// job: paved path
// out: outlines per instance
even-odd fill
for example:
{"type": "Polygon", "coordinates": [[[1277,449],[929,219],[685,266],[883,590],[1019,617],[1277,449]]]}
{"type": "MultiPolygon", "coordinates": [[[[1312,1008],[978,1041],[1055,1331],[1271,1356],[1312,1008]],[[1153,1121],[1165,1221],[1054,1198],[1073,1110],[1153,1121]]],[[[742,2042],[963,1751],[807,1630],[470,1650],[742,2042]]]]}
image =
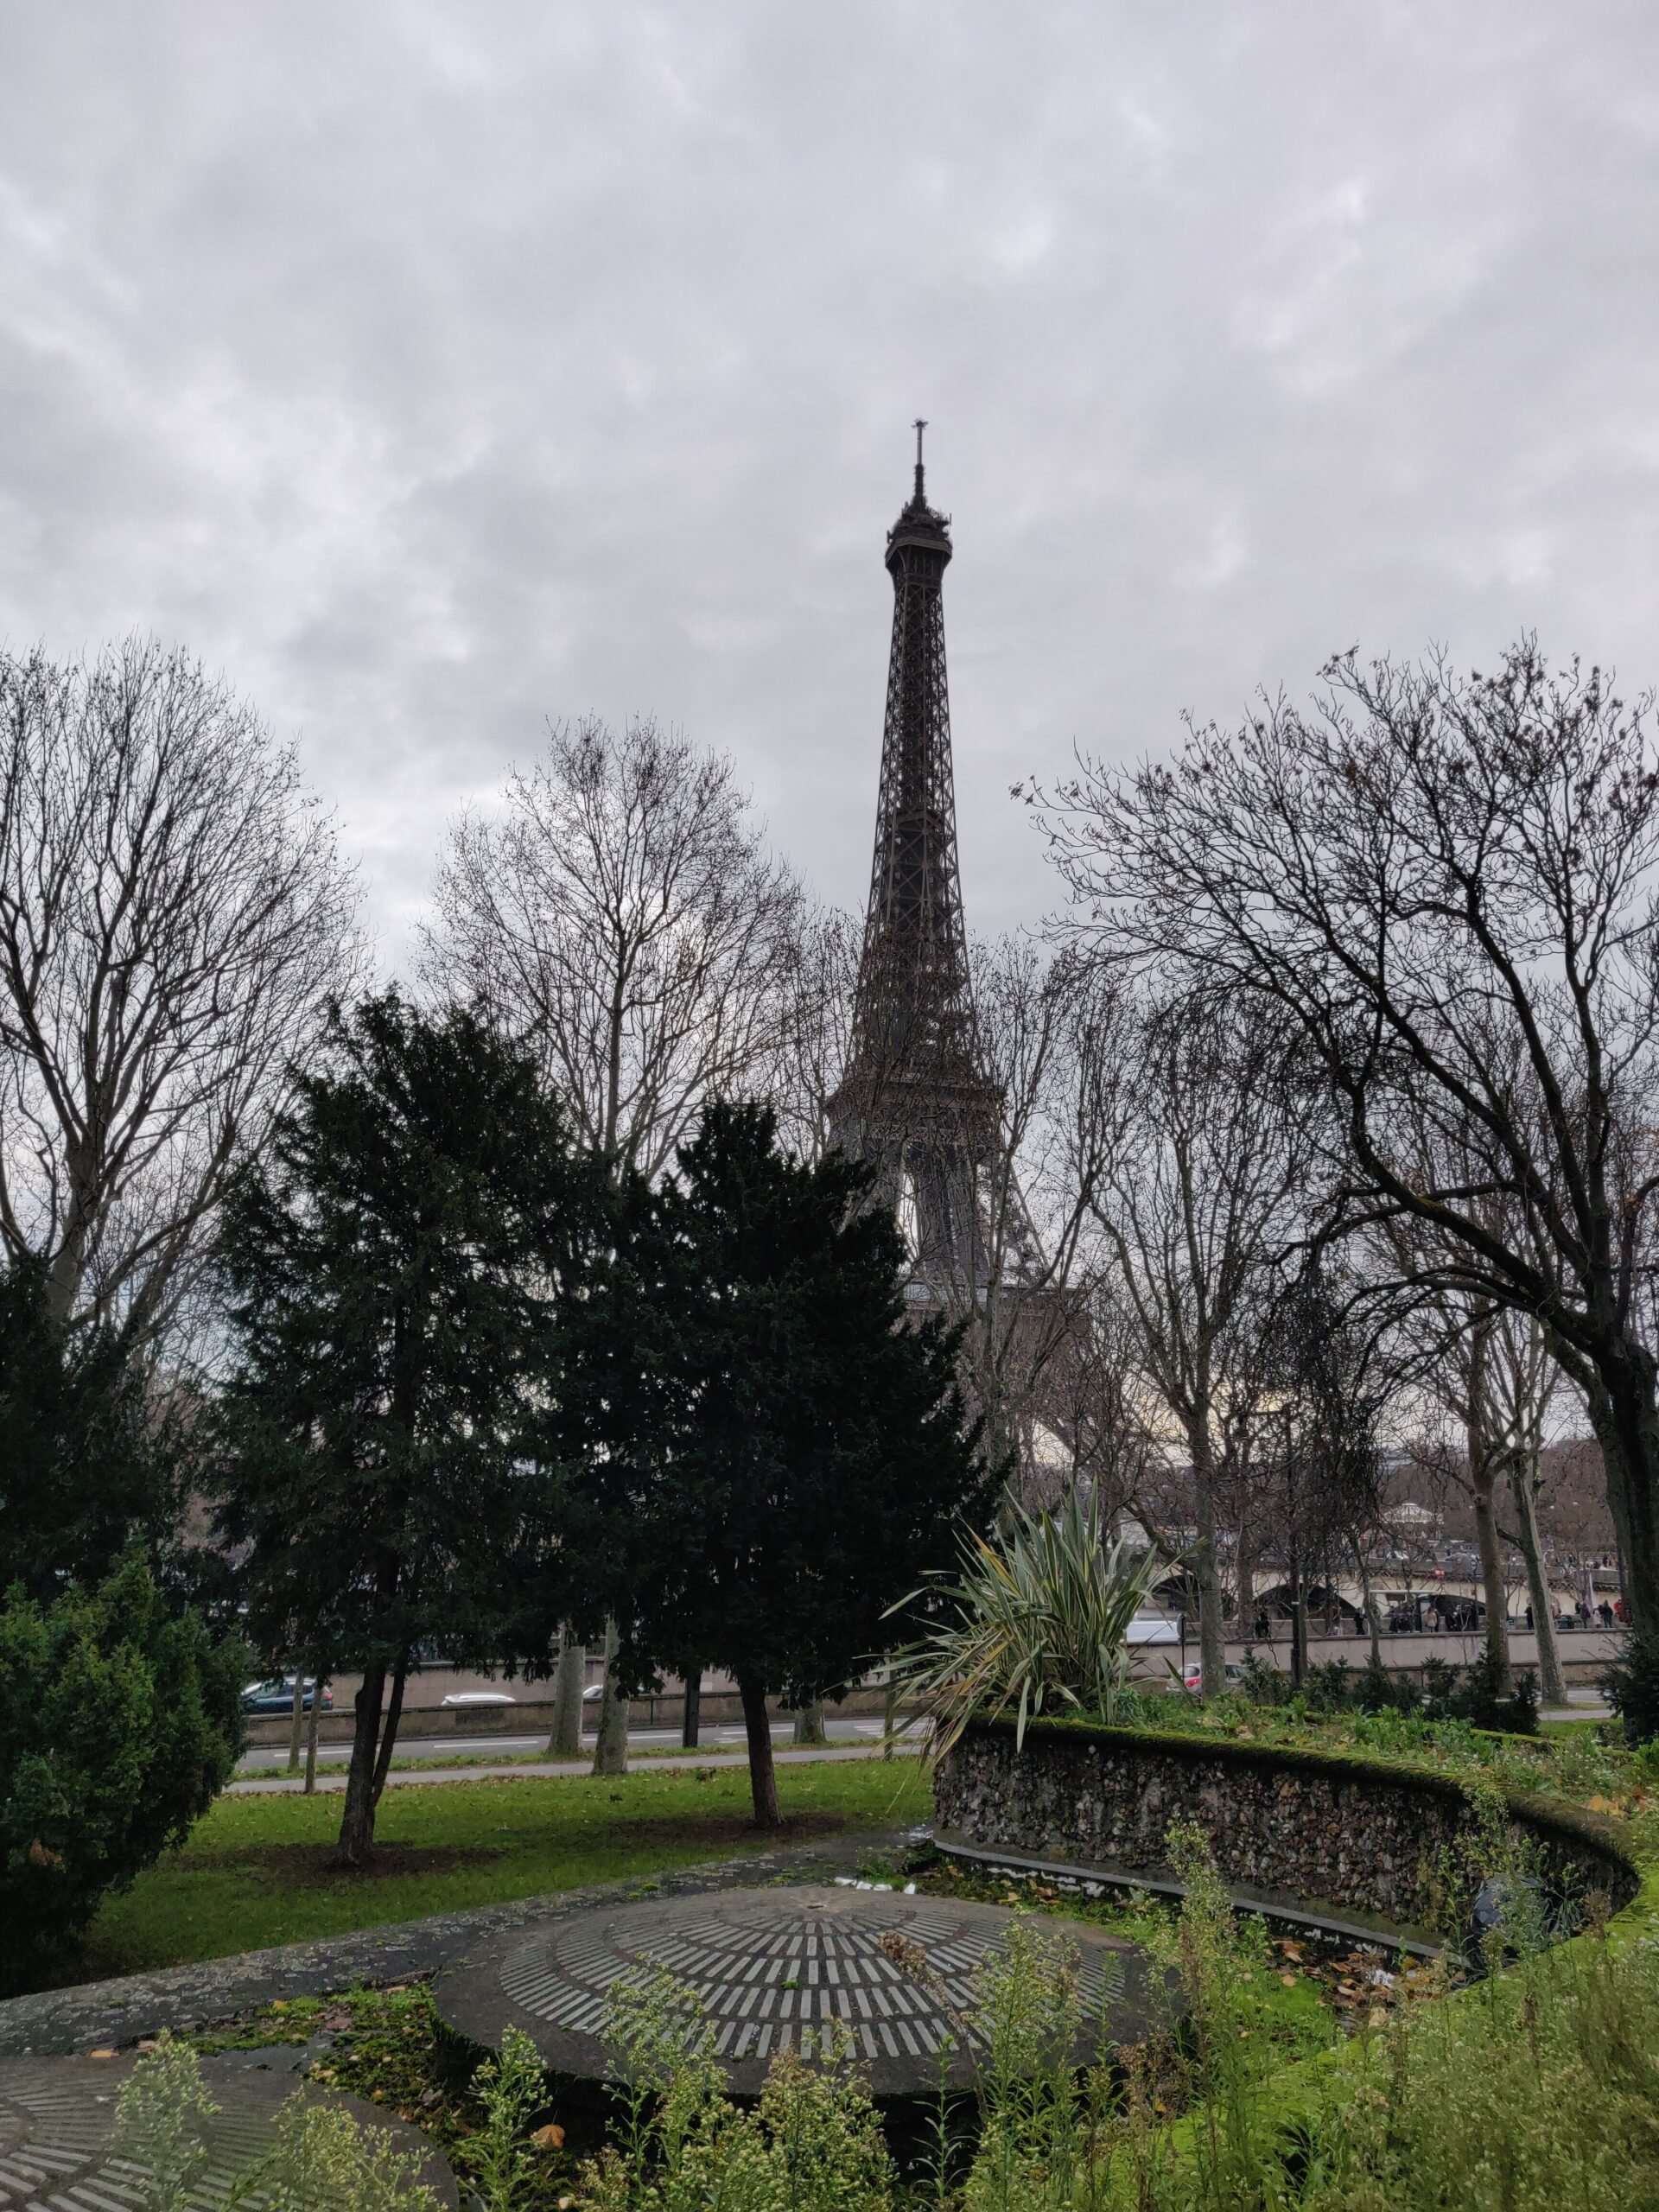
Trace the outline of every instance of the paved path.
{"type": "MultiPolygon", "coordinates": [[[[546,1750],[549,1731],[544,1727],[534,1731],[427,1736],[411,1732],[402,1737],[393,1761],[394,1769],[410,1761],[467,1757],[498,1759],[505,1754],[546,1750]]],[[[827,1720],[827,1733],[832,1744],[879,1742],[886,1732],[880,1718],[827,1720]]],[[[690,1754],[699,1758],[746,1749],[747,1735],[741,1725],[705,1726],[700,1745],[690,1754]]],[[[245,1751],[238,1770],[242,1775],[287,1770],[287,1741],[278,1745],[256,1745],[245,1751]]],[[[679,1751],[682,1732],[677,1727],[629,1729],[630,1752],[679,1751]]],[[[348,1739],[319,1745],[319,1767],[348,1763],[353,1746],[348,1739]]],[[[795,1748],[792,1723],[774,1725],[772,1732],[775,1748],[795,1748]]],[[[590,1732],[583,1753],[591,1758],[594,1740],[590,1732]]]]}
{"type": "MultiPolygon", "coordinates": [[[[389,1770],[387,1785],[413,1786],[529,1777],[586,1777],[592,1773],[591,1757],[577,1761],[540,1761],[389,1770]]],[[[747,1754],[689,1752],[638,1763],[629,1770],[634,1774],[715,1769],[747,1769],[747,1754]]],[[[776,1750],[774,1761],[779,1765],[876,1759],[884,1756],[880,1745],[857,1745],[776,1750]]],[[[245,1779],[227,1784],[226,1795],[294,1794],[302,1791],[302,1782],[285,1776],[278,1779],[245,1779]]],[[[315,1794],[340,1794],[346,1789],[344,1777],[319,1777],[315,1794]]],[[[899,1745],[896,1756],[915,1756],[920,1746],[899,1745]]]]}
{"type": "Polygon", "coordinates": [[[359,1982],[387,1983],[428,1974],[466,1959],[491,1937],[628,1898],[699,1894],[763,1884],[818,1882],[855,1869],[861,1860],[902,1852],[925,1829],[866,1830],[685,1867],[658,1877],[577,1888],[0,2001],[0,2056],[73,2052],[129,2044],[161,2030],[222,2022],[278,1998],[324,1995],[359,1982]]]}

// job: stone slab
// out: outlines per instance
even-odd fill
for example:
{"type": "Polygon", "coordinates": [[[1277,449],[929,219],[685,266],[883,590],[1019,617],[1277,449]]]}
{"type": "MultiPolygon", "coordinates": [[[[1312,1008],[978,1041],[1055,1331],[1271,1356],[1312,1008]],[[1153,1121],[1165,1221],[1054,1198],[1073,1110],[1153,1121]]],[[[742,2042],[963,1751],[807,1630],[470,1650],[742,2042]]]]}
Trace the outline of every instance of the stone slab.
{"type": "MultiPolygon", "coordinates": [[[[0,2058],[0,2212],[124,2212],[143,2203],[142,2175],[110,2155],[118,2094],[134,2062],[130,2058],[102,2061],[88,2058],[0,2058]]],[[[264,2070],[249,2063],[255,2054],[238,2054],[241,2064],[213,2058],[202,2061],[203,2083],[220,2108],[201,2131],[208,2158],[190,2191],[192,2210],[222,2206],[236,2177],[269,2146],[278,2111],[296,2089],[308,2100],[344,2107],[360,2124],[386,2129],[398,2149],[420,2157],[422,2177],[447,2207],[458,2205],[458,2190],[447,2162],[421,2132],[361,2100],[318,2086],[297,2084],[291,2070],[264,2070]]]]}
{"type": "MultiPolygon", "coordinates": [[[[510,2024],[529,2032],[547,2063],[565,2075],[602,2078],[613,2070],[606,2017],[617,1990],[664,1970],[700,2001],[709,2044],[736,2094],[757,2094],[774,2058],[786,2050],[817,2064],[843,2050],[863,2067],[878,2097],[927,2095],[944,2075],[957,2088],[970,2083],[984,2050],[977,2020],[976,1975],[983,1960],[1003,1947],[1018,1915],[1001,1907],[872,1888],[817,1884],[627,1903],[560,1918],[493,1944],[478,1959],[440,1976],[435,1995],[442,2018],[476,2044],[495,2049],[510,2024]]],[[[1043,1934],[1075,1949],[1084,2026],[1077,2057],[1145,2034],[1151,2008],[1147,1963],[1134,1945],[1084,1923],[1044,1924],[1043,1934]]]]}

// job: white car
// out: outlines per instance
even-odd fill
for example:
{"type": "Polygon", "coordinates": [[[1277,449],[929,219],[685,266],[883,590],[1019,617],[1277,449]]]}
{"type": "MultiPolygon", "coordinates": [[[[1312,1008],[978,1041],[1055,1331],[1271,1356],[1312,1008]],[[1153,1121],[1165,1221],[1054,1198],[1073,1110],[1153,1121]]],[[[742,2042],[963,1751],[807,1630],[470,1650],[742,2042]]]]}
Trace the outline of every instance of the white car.
{"type": "Polygon", "coordinates": [[[515,1704],[517,1700],[512,1694],[499,1692],[476,1691],[463,1693],[452,1693],[442,1700],[442,1708],[455,1710],[499,1708],[515,1704]]]}
{"type": "MultiPolygon", "coordinates": [[[[1194,1660],[1188,1662],[1183,1672],[1183,1688],[1191,1694],[1198,1694],[1202,1689],[1202,1669],[1200,1661],[1194,1660]]],[[[1232,1691],[1242,1688],[1244,1678],[1243,1666],[1237,1662],[1227,1662],[1224,1668],[1224,1690],[1232,1691]]]]}

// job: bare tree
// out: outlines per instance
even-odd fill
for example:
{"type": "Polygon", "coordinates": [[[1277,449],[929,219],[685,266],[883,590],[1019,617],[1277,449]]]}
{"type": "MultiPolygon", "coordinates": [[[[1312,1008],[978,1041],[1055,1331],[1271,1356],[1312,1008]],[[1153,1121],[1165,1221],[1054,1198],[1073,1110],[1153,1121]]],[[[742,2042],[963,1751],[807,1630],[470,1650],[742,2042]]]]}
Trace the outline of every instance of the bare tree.
{"type": "Polygon", "coordinates": [[[1261,1310],[1276,1296],[1278,1263],[1300,1230],[1300,1204],[1310,1156],[1308,1103],[1287,1089],[1282,1044],[1240,1010],[1168,988],[1140,1002],[1132,1028],[1116,1043],[1116,1065],[1102,1077],[1117,1098],[1109,1163],[1097,1184],[1091,1211],[1114,1268],[1123,1310],[1135,1326],[1140,1369],[1165,1425],[1173,1421],[1187,1456],[1197,1540],[1188,1561],[1197,1588],[1204,1694],[1220,1695],[1224,1678],[1224,1596],[1217,1541],[1223,1500],[1231,1497],[1241,1522],[1249,1419],[1258,1388],[1261,1310]]]}
{"type": "Polygon", "coordinates": [[[442,993],[483,1004],[513,1033],[533,1041],[550,1081],[593,1148],[654,1177],[664,1168],[705,1098],[764,1090],[787,1033],[799,939],[800,891],[788,869],[768,854],[729,760],[639,720],[618,734],[592,718],[551,728],[545,755],[529,772],[512,775],[499,820],[468,815],[454,826],[435,889],[439,923],[425,938],[424,971],[442,993]]]}
{"type": "Polygon", "coordinates": [[[830,1144],[830,1103],[845,1070],[851,1046],[855,992],[863,931],[862,922],[844,909],[819,906],[803,899],[796,911],[783,980],[781,1020],[776,1046],[763,1077],[764,1087],[778,1113],[780,1137],[806,1161],[819,1159],[830,1144]]]}
{"type": "Polygon", "coordinates": [[[276,744],[253,709],[184,654],[134,637],[79,664],[0,652],[0,1226],[8,1250],[46,1255],[54,1308],[116,1324],[135,1344],[152,1343],[175,1322],[198,1278],[215,1206],[238,1160],[257,1147],[287,1090],[289,1060],[310,1044],[329,997],[349,988],[360,969],[354,882],[339,861],[333,830],[302,785],[293,748],[276,744]]]}
{"type": "Polygon", "coordinates": [[[1357,1306],[1349,1287],[1330,1281],[1317,1254],[1284,1287],[1278,1300],[1257,1318],[1263,1341],[1260,1365],[1266,1384],[1260,1401],[1255,1449],[1270,1506],[1270,1525],[1285,1553],[1291,1618],[1291,1676],[1295,1688],[1303,1687],[1307,1669],[1307,1602],[1310,1574],[1319,1573],[1329,1593],[1340,1568],[1359,1548],[1362,1534],[1376,1525],[1380,1508],[1379,1424],[1391,1388],[1382,1334],[1356,1321],[1357,1306]]]}
{"type": "Polygon", "coordinates": [[[1446,1287],[1537,1317],[1556,1358],[1585,1395],[1604,1456],[1634,1625],[1659,1634],[1659,1364],[1637,1324],[1656,1182],[1655,1081],[1659,1030],[1659,788],[1646,698],[1627,709],[1596,671],[1551,674],[1528,640],[1491,677],[1457,675],[1438,657],[1421,667],[1336,660],[1310,710],[1273,700],[1236,733],[1194,728],[1179,760],[1120,774],[1086,766],[1047,817],[1059,864],[1100,938],[1123,957],[1172,960],[1293,1020],[1340,1103],[1349,1158],[1348,1219],[1414,1214],[1441,1232],[1446,1287]],[[1414,1179],[1414,1134],[1427,1126],[1475,1131],[1478,1183],[1414,1179]],[[1512,1203],[1520,1233],[1491,1224],[1493,1197],[1512,1203]]]}
{"type": "MultiPolygon", "coordinates": [[[[707,1098],[771,1094],[792,1043],[816,1020],[833,1020],[816,992],[834,976],[834,931],[815,943],[795,877],[768,853],[729,759],[639,719],[617,734],[594,717],[551,727],[545,754],[529,772],[512,775],[499,820],[469,815],[456,824],[437,880],[438,925],[425,934],[425,978],[446,996],[482,1005],[510,1033],[531,1042],[588,1146],[651,1179],[662,1173],[707,1098]]],[[[567,1627],[556,1675],[556,1750],[578,1751],[585,1650],[567,1627]]],[[[626,1727],[608,1665],[595,1770],[615,1771],[626,1756],[626,1727]]],[[[695,1653],[685,1657],[688,1683],[698,1665],[695,1653]]]]}
{"type": "Polygon", "coordinates": [[[1515,1528],[1501,1531],[1518,1548],[1524,1562],[1537,1646],[1541,1688],[1546,1704],[1566,1705],[1567,1697],[1538,1513],[1546,1480],[1543,1456],[1552,1411],[1566,1387],[1566,1379],[1550,1351],[1546,1332],[1535,1316],[1499,1307],[1494,1311],[1488,1344],[1486,1384],[1494,1428],[1499,1439],[1504,1474],[1513,1508],[1515,1528]]]}
{"type": "Polygon", "coordinates": [[[981,1066],[1000,1103],[995,1125],[978,1160],[977,1187],[982,1264],[970,1297],[965,1281],[947,1278],[947,1310],[963,1325],[963,1373],[995,1445],[1029,1467],[1039,1427],[1052,1429],[1050,1377],[1073,1326],[1074,1298],[1084,1269],[1090,1208],[1111,1151],[1114,1090],[1109,1077],[1125,1028],[1117,982],[1096,967],[1012,935],[971,950],[981,1066]]]}

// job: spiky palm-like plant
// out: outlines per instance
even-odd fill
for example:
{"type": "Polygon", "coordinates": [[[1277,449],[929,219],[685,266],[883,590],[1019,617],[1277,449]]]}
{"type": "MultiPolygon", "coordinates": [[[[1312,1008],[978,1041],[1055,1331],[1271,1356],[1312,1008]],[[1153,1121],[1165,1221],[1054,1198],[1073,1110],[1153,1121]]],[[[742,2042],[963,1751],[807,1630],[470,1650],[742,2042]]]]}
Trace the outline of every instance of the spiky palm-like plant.
{"type": "Polygon", "coordinates": [[[1052,1702],[1114,1720],[1130,1664],[1129,1624],[1170,1563],[1152,1551],[1134,1555],[1122,1539],[1107,1547],[1097,1498],[1071,1485],[1054,1510],[1033,1515],[1013,1503],[1003,1534],[989,1541],[972,1533],[963,1545],[961,1579],[947,1589],[914,1592],[894,1612],[924,1597],[954,1600],[957,1613],[899,1653],[893,1678],[902,1695],[930,1721],[934,1756],[949,1751],[976,1711],[1014,1712],[1019,1744],[1029,1718],[1052,1702]]]}

